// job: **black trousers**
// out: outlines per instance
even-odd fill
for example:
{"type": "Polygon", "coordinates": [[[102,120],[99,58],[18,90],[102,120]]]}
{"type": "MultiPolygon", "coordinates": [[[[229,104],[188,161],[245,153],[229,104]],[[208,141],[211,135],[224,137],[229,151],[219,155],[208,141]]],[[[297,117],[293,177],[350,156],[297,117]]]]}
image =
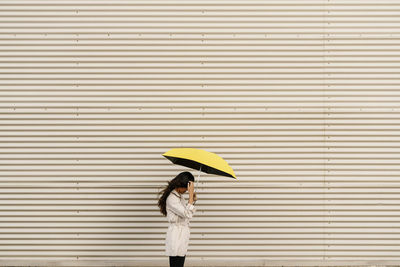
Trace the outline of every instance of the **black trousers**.
{"type": "Polygon", "coordinates": [[[184,266],[185,256],[169,256],[169,261],[170,267],[182,267],[184,266]]]}

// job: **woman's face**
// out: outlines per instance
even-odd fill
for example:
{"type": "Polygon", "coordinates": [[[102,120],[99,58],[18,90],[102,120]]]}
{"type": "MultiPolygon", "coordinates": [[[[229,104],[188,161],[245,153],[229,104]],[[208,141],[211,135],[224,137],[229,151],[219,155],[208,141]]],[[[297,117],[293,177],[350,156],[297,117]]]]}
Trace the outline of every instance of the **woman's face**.
{"type": "Polygon", "coordinates": [[[178,193],[182,194],[186,192],[187,190],[187,188],[183,187],[177,187],[176,190],[178,193]]]}

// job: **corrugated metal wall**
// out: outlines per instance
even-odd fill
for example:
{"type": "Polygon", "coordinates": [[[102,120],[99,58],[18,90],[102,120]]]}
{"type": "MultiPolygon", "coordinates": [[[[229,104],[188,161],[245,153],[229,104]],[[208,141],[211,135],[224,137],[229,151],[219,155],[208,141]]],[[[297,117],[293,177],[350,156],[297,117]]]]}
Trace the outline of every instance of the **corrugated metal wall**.
{"type": "Polygon", "coordinates": [[[400,1],[345,0],[241,1],[90,1],[0,0],[0,80],[1,156],[0,175],[0,265],[21,263],[53,266],[62,264],[99,266],[124,263],[139,266],[155,264],[167,266],[167,258],[164,254],[164,241],[167,224],[156,206],[157,191],[184,168],[173,165],[160,155],[172,147],[196,147],[217,153],[226,159],[234,169],[239,181],[203,174],[198,190],[198,211],[191,224],[191,239],[185,265],[257,265],[400,264],[400,180],[399,155],[400,89],[399,85],[400,1]]]}

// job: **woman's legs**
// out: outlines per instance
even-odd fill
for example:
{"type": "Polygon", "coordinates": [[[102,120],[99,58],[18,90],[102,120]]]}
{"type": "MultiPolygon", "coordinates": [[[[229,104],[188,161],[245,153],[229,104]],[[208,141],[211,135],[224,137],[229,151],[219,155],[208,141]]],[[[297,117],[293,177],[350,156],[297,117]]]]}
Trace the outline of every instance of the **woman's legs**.
{"type": "Polygon", "coordinates": [[[184,267],[185,257],[186,256],[169,256],[169,259],[170,267],[184,267]]]}

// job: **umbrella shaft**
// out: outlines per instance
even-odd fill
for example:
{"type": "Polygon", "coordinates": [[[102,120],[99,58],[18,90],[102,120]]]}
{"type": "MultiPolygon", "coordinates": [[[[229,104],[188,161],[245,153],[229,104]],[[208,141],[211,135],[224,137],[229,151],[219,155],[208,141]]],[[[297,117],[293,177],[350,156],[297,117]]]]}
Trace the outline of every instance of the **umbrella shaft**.
{"type": "Polygon", "coordinates": [[[196,182],[195,193],[197,190],[198,182],[200,177],[201,169],[202,165],[200,165],[199,173],[198,174],[198,178],[196,182]]]}

